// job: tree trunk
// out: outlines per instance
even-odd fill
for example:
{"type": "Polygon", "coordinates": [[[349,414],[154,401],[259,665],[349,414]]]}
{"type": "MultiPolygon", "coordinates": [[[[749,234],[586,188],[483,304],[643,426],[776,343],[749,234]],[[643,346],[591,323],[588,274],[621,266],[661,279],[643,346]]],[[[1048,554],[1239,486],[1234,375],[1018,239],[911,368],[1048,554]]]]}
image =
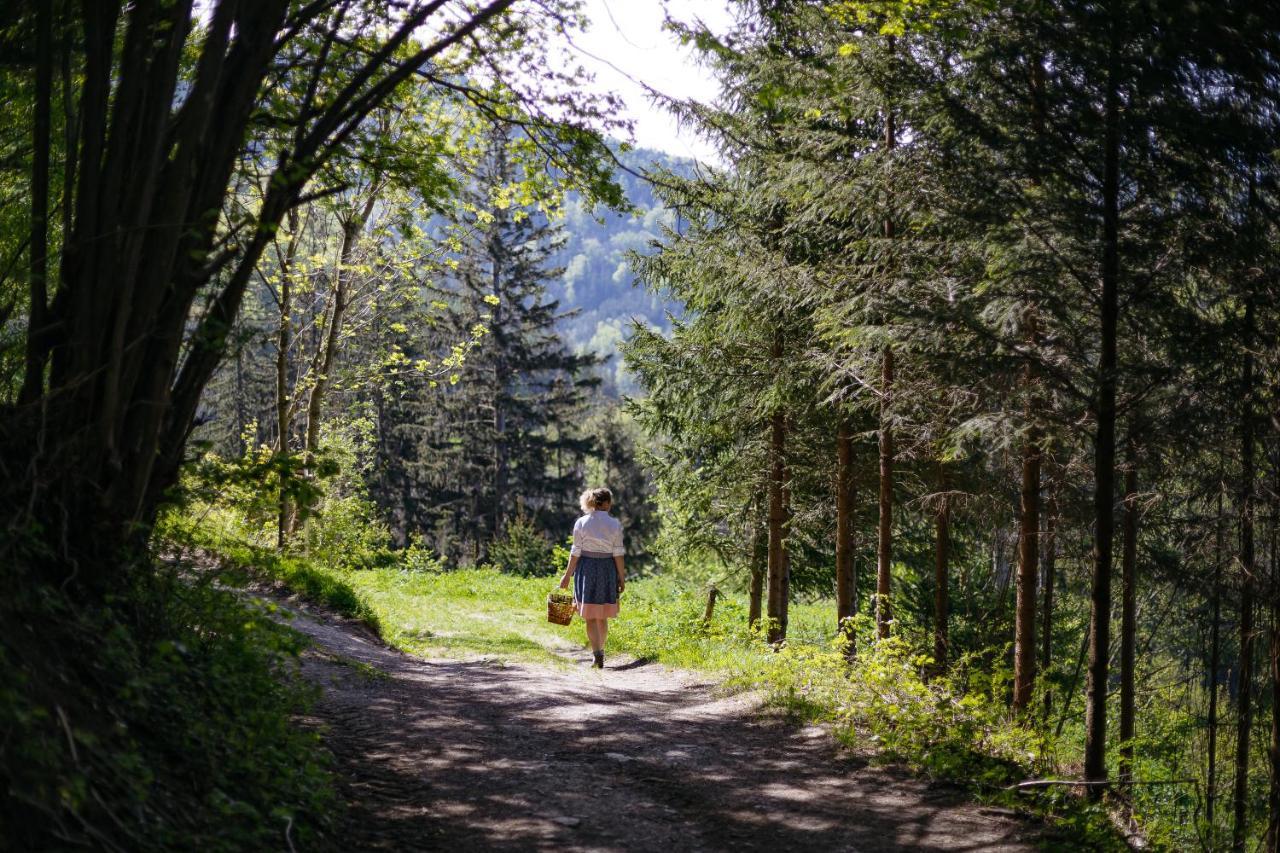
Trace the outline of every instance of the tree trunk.
{"type": "MultiPolygon", "coordinates": [[[[1247,831],[1249,752],[1252,722],[1252,697],[1254,638],[1254,595],[1253,582],[1246,573],[1241,592],[1239,638],[1240,649],[1237,702],[1237,726],[1234,771],[1232,851],[1244,851],[1247,831]]],[[[1242,546],[1242,557],[1253,548],[1251,542],[1246,546],[1242,546]]],[[[1242,535],[1242,540],[1252,538],[1251,532],[1242,535]]],[[[1244,527],[1252,527],[1246,521],[1244,527]]]]}
{"type": "MultiPolygon", "coordinates": [[[[290,401],[290,391],[288,383],[288,356],[291,345],[291,289],[288,270],[281,270],[280,317],[277,330],[276,388],[277,442],[276,452],[283,457],[289,453],[289,436],[291,428],[290,401]]],[[[285,485],[282,479],[279,497],[277,532],[277,548],[284,548],[288,530],[289,502],[285,485]]]]}
{"type": "Polygon", "coordinates": [[[891,567],[894,447],[890,411],[894,365],[892,348],[886,347],[883,354],[882,369],[882,388],[880,405],[879,454],[879,516],[877,536],[877,572],[875,613],[878,638],[889,637],[892,616],[891,605],[891,567]]]}
{"type": "MultiPolygon", "coordinates": [[[[1037,677],[1035,642],[1036,593],[1035,584],[1041,569],[1040,500],[1042,456],[1041,433],[1035,412],[1036,373],[1033,362],[1029,360],[1024,368],[1025,415],[1029,425],[1023,450],[1020,497],[1019,561],[1015,611],[1014,712],[1021,714],[1029,706],[1037,677]]],[[[1030,83],[1032,131],[1038,143],[1045,136],[1044,69],[1043,57],[1036,55],[1032,57],[1030,83]]],[[[1045,579],[1042,649],[1042,671],[1047,672],[1051,662],[1051,615],[1053,578],[1050,573],[1045,579]]],[[[1024,315],[1025,333],[1028,349],[1034,351],[1038,343],[1037,314],[1033,295],[1029,295],[1024,315]]],[[[1030,162],[1030,181],[1037,188],[1042,183],[1038,157],[1032,156],[1030,162]]],[[[1046,721],[1051,710],[1051,692],[1045,688],[1046,721]]]]}
{"type": "MultiPolygon", "coordinates": [[[[789,543],[792,515],[791,469],[786,463],[785,451],[782,473],[782,503],[783,509],[782,532],[783,539],[782,556],[783,565],[782,572],[782,589],[780,600],[779,630],[781,639],[785,639],[788,631],[791,578],[791,560],[792,556],[789,543]]],[[[793,431],[793,423],[788,419],[784,424],[784,429],[788,434],[793,431]]]]}
{"type": "Polygon", "coordinates": [[[854,653],[852,619],[856,606],[856,579],[854,573],[853,529],[854,525],[854,444],[852,427],[842,412],[837,432],[836,511],[835,556],[837,617],[838,630],[845,636],[849,643],[847,651],[850,656],[854,653]]]}
{"type": "MultiPolygon", "coordinates": [[[[1053,640],[1054,593],[1056,577],[1056,560],[1057,546],[1056,537],[1058,516],[1056,488],[1049,498],[1046,515],[1046,534],[1041,545],[1043,569],[1042,573],[1043,597],[1041,621],[1041,649],[1040,670],[1042,678],[1046,676],[1052,664],[1053,640]]],[[[1044,717],[1047,722],[1053,714],[1053,691],[1046,682],[1044,692],[1044,717]]]]}
{"type": "Polygon", "coordinates": [[[494,541],[501,539],[505,526],[504,502],[506,498],[508,471],[508,449],[506,441],[506,414],[502,401],[505,376],[495,375],[495,387],[493,425],[495,438],[494,447],[494,470],[493,491],[494,499],[492,503],[493,519],[492,537],[494,541]]]}
{"type": "MultiPolygon", "coordinates": [[[[508,449],[506,441],[506,415],[504,400],[508,378],[504,360],[505,350],[500,345],[495,347],[492,382],[493,404],[494,460],[493,493],[491,504],[493,514],[491,535],[494,542],[501,537],[504,527],[504,505],[507,486],[508,449]]],[[[488,242],[491,267],[491,294],[495,299],[490,327],[498,332],[500,341],[503,328],[502,272],[506,265],[507,251],[497,236],[499,231],[495,228],[488,242]]],[[[506,174],[508,170],[505,145],[497,144],[494,151],[497,162],[496,167],[498,174],[506,174]]],[[[499,210],[498,217],[505,217],[506,211],[499,210]]]]}
{"type": "MultiPolygon", "coordinates": [[[[1016,588],[1013,710],[1017,713],[1023,713],[1030,703],[1036,679],[1035,618],[1036,614],[1036,585],[1039,568],[1039,502],[1041,458],[1039,432],[1034,426],[1029,429],[1023,448],[1021,477],[1019,529],[1019,549],[1016,588]]],[[[1025,369],[1024,384],[1029,394],[1035,376],[1029,363],[1025,369]]],[[[1029,335],[1034,339],[1034,331],[1029,335]]],[[[1028,402],[1028,415],[1031,407],[1028,402]]]]}
{"type": "Polygon", "coordinates": [[[1222,565],[1225,546],[1223,503],[1224,484],[1219,483],[1216,525],[1216,546],[1212,590],[1210,639],[1208,727],[1206,792],[1206,822],[1209,833],[1209,848],[1213,849],[1216,837],[1215,818],[1217,763],[1218,692],[1218,675],[1220,667],[1221,650],[1220,641],[1222,565]]]}
{"type": "Polygon", "coordinates": [[[1136,555],[1138,522],[1137,492],[1138,486],[1135,426],[1131,416],[1126,444],[1127,458],[1123,505],[1122,554],[1122,595],[1120,645],[1120,718],[1119,723],[1120,751],[1119,775],[1122,782],[1132,782],[1133,742],[1135,732],[1136,602],[1136,555]]]}
{"type": "Polygon", "coordinates": [[[751,571],[748,621],[750,627],[754,629],[760,620],[762,609],[763,590],[768,562],[768,525],[763,523],[756,523],[753,537],[751,563],[751,571]]]}
{"type": "Polygon", "coordinates": [[[361,235],[377,197],[371,192],[362,208],[343,224],[342,242],[339,254],[339,266],[336,272],[330,317],[325,333],[318,370],[308,395],[306,432],[304,450],[309,461],[318,450],[319,434],[324,399],[331,373],[334,367],[344,321],[350,284],[350,266],[361,235]]]}
{"type": "MultiPolygon", "coordinates": [[[[289,212],[290,239],[281,263],[279,304],[280,316],[277,331],[276,385],[277,453],[283,457],[290,452],[290,436],[292,429],[292,396],[289,384],[289,353],[292,346],[292,291],[290,277],[292,266],[301,237],[300,218],[296,208],[289,212]]],[[[279,497],[277,525],[277,548],[284,549],[292,525],[292,508],[285,485],[282,479],[279,497]]]]}
{"type": "Polygon", "coordinates": [[[1280,719],[1280,629],[1276,628],[1280,620],[1280,608],[1273,602],[1270,609],[1271,624],[1269,650],[1270,673],[1272,682],[1272,707],[1271,740],[1269,747],[1270,770],[1271,774],[1268,798],[1268,822],[1264,849],[1270,853],[1280,851],[1280,719]]]}
{"type": "Polygon", "coordinates": [[[64,241],[72,231],[74,204],[74,194],[77,166],[77,117],[74,90],[75,85],[71,67],[72,51],[72,41],[71,28],[63,26],[62,39],[60,47],[60,67],[62,108],[64,124],[64,149],[62,195],[62,233],[64,241]]]}
{"type": "MultiPolygon", "coordinates": [[[[786,503],[786,415],[780,408],[771,417],[769,494],[769,510],[768,565],[767,638],[770,643],[776,643],[785,638],[787,581],[785,576],[787,571],[786,536],[787,532],[786,503]]],[[[775,368],[781,371],[782,335],[780,331],[775,333],[772,351],[775,368]]]]}
{"type": "MultiPolygon", "coordinates": [[[[307,399],[307,416],[303,453],[304,465],[309,476],[319,449],[319,436],[322,419],[323,403],[336,362],[350,289],[350,268],[359,239],[376,201],[376,193],[371,190],[362,207],[343,223],[342,239],[338,267],[335,274],[330,314],[317,362],[317,367],[307,399]]],[[[295,513],[290,523],[290,532],[304,512],[295,513]]]]}
{"type": "Polygon", "coordinates": [[[934,588],[934,651],[935,669],[940,673],[945,671],[948,664],[949,642],[948,634],[949,610],[949,562],[950,540],[949,532],[950,504],[949,486],[945,463],[938,461],[938,501],[935,511],[935,565],[934,588]]]}
{"type": "Polygon", "coordinates": [[[1099,356],[1096,403],[1094,524],[1094,555],[1090,602],[1089,664],[1087,669],[1084,771],[1086,781],[1097,783],[1089,787],[1090,798],[1099,798],[1107,780],[1106,753],[1106,709],[1110,630],[1111,588],[1114,524],[1114,490],[1118,299],[1119,271],[1119,138],[1118,23],[1112,22],[1104,114],[1104,164],[1102,188],[1103,237],[1099,356]]]}
{"type": "Polygon", "coordinates": [[[1276,576],[1280,568],[1280,560],[1277,556],[1278,541],[1277,524],[1280,513],[1280,465],[1276,465],[1274,473],[1270,527],[1269,618],[1269,648],[1268,653],[1272,695],[1272,706],[1270,740],[1268,754],[1270,765],[1270,780],[1268,796],[1268,820],[1265,838],[1265,849],[1270,853],[1280,852],[1280,577],[1276,576]]]}
{"type": "MultiPolygon", "coordinates": [[[[882,363],[882,385],[880,403],[879,447],[880,461],[879,484],[879,519],[877,535],[877,571],[875,613],[878,639],[889,637],[892,619],[891,598],[891,564],[894,443],[890,419],[894,365],[892,348],[885,346],[882,363]]],[[[886,154],[890,158],[896,146],[896,121],[892,106],[886,104],[884,139],[886,154]]],[[[892,217],[886,216],[883,225],[884,238],[888,241],[895,237],[895,225],[892,217]]],[[[896,40],[891,35],[888,39],[888,51],[894,52],[896,40]]]]}
{"type": "Polygon", "coordinates": [[[48,334],[48,225],[52,82],[53,71],[52,38],[53,1],[36,2],[36,81],[34,109],[31,196],[29,296],[30,304],[29,324],[32,331],[26,342],[24,379],[19,395],[20,404],[29,404],[38,399],[43,386],[47,351],[45,340],[48,334]]]}
{"type": "Polygon", "coordinates": [[[704,626],[709,625],[713,617],[715,604],[720,591],[714,586],[708,587],[707,597],[707,601],[705,606],[703,619],[702,621],[704,626]]]}
{"type": "Polygon", "coordinates": [[[783,493],[785,438],[784,416],[780,411],[772,416],[770,453],[772,457],[769,484],[768,565],[768,589],[767,614],[769,622],[767,636],[770,643],[778,642],[786,636],[782,632],[786,603],[784,599],[786,561],[785,546],[785,506],[783,493]]]}
{"type": "Polygon", "coordinates": [[[1246,338],[1244,344],[1243,388],[1244,410],[1241,421],[1241,457],[1242,461],[1240,495],[1241,528],[1240,555],[1242,577],[1239,620],[1239,679],[1232,838],[1232,850],[1244,851],[1247,832],[1249,750],[1252,720],[1252,692],[1254,645],[1255,551],[1254,534],[1254,437],[1253,410],[1254,358],[1252,350],[1253,308],[1251,304],[1246,309],[1246,338]]]}

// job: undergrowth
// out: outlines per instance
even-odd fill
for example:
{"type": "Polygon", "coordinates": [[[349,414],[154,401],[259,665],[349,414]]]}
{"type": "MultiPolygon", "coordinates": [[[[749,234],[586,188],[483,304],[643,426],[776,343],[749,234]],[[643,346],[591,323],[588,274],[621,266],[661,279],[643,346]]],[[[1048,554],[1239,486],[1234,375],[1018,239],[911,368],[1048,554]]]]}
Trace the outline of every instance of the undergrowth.
{"type": "Polygon", "coordinates": [[[18,850],[85,848],[134,851],[179,849],[221,851],[317,847],[335,803],[329,773],[318,738],[293,722],[312,700],[312,691],[295,674],[300,637],[275,623],[261,606],[246,604],[205,577],[197,580],[171,566],[140,564],[105,607],[84,608],[16,566],[3,575],[7,588],[0,592],[0,780],[6,794],[0,809],[0,848],[18,850]]]}

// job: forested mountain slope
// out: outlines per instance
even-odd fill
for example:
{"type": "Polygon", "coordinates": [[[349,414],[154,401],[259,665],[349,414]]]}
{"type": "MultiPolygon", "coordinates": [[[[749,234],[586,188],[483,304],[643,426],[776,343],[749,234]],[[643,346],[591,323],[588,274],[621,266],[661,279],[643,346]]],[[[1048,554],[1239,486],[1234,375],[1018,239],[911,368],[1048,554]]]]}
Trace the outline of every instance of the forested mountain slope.
{"type": "Polygon", "coordinates": [[[628,325],[634,319],[664,330],[668,329],[667,313],[679,308],[659,295],[636,286],[628,252],[647,252],[652,241],[661,236],[662,227],[675,225],[675,214],[655,196],[652,185],[637,174],[657,167],[687,177],[694,173],[695,162],[653,149],[637,148],[617,155],[625,169],[617,169],[616,178],[634,209],[625,213],[599,208],[591,209],[578,193],[570,193],[565,200],[563,228],[566,241],[550,260],[565,270],[559,279],[548,281],[548,295],[576,314],[561,320],[561,329],[571,348],[592,350],[611,359],[600,369],[604,376],[606,393],[625,393],[637,390],[634,381],[627,379],[616,345],[626,337],[628,325]]]}

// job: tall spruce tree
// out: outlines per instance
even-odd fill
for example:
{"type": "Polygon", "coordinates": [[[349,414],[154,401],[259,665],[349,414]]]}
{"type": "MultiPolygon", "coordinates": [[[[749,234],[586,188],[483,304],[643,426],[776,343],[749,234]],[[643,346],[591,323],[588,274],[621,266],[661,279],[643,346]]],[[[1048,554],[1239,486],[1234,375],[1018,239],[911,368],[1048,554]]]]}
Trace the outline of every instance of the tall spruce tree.
{"type": "Polygon", "coordinates": [[[534,206],[521,204],[519,187],[525,176],[511,149],[519,138],[495,129],[465,193],[473,213],[465,224],[452,273],[430,288],[444,311],[435,331],[449,347],[484,328],[478,343],[447,377],[417,396],[420,405],[399,413],[413,420],[417,445],[399,476],[415,482],[414,517],[404,519],[452,558],[481,561],[515,515],[523,515],[548,534],[559,538],[576,512],[575,494],[582,482],[585,458],[595,448],[596,438],[583,428],[590,391],[600,383],[591,369],[601,362],[596,355],[571,353],[555,327],[564,314],[546,295],[546,283],[563,272],[548,264],[561,239],[557,226],[534,206]]]}

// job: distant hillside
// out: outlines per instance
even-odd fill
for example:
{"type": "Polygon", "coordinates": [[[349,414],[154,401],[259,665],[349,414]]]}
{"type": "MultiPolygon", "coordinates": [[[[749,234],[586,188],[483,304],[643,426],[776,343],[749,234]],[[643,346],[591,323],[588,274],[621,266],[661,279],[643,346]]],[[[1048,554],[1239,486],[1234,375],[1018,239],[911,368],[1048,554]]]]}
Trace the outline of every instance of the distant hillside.
{"type": "MultiPolygon", "coordinates": [[[[575,309],[580,313],[562,322],[562,332],[572,348],[593,350],[612,359],[604,369],[616,393],[634,392],[635,386],[626,376],[616,349],[633,317],[665,329],[668,325],[665,313],[679,308],[649,293],[636,283],[626,256],[629,251],[648,251],[651,241],[660,236],[662,226],[674,223],[674,213],[660,205],[648,183],[620,169],[616,177],[638,212],[630,215],[601,210],[589,211],[576,193],[566,199],[564,228],[567,241],[553,261],[565,269],[562,278],[550,284],[550,296],[558,300],[564,310],[575,309]]],[[[652,168],[655,163],[678,174],[691,175],[695,162],[651,149],[635,149],[618,157],[629,168],[638,172],[652,168]]]]}

